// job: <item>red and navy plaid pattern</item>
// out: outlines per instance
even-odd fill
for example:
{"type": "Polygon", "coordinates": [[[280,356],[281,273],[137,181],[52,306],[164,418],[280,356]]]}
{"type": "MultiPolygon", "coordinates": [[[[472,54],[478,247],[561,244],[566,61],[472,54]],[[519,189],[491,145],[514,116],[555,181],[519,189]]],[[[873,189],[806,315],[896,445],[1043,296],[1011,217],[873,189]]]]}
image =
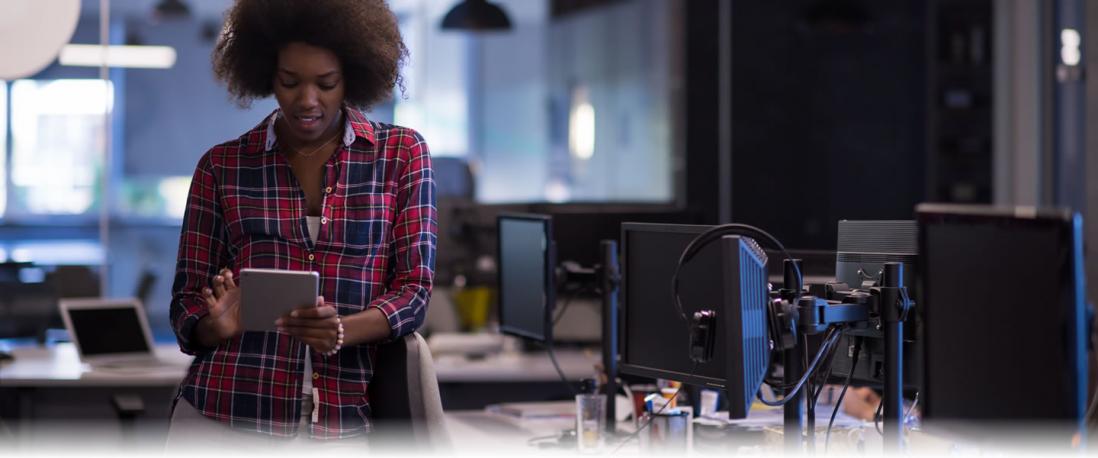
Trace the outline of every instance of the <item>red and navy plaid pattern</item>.
{"type": "MultiPolygon", "coordinates": [[[[326,165],[322,222],[315,244],[308,235],[305,198],[285,158],[268,138],[270,117],[240,138],[214,147],[200,159],[194,174],[182,227],[170,315],[182,351],[196,356],[178,394],[207,416],[241,429],[279,436],[296,435],[300,416],[302,378],[306,345],[278,332],[247,332],[214,348],[202,348],[193,335],[196,323],[209,312],[200,294],[221,268],[228,267],[236,274],[245,267],[311,271],[319,272],[321,295],[345,317],[375,306],[388,318],[394,339],[412,332],[423,323],[431,291],[437,239],[437,224],[435,187],[428,148],[422,137],[411,129],[370,121],[354,108],[344,107],[346,124],[352,131],[326,165]]],[[[374,345],[346,346],[332,358],[313,351],[314,387],[319,389],[319,421],[313,424],[309,435],[319,438],[345,438],[364,434],[370,429],[367,390],[373,371],[374,345]]]]}

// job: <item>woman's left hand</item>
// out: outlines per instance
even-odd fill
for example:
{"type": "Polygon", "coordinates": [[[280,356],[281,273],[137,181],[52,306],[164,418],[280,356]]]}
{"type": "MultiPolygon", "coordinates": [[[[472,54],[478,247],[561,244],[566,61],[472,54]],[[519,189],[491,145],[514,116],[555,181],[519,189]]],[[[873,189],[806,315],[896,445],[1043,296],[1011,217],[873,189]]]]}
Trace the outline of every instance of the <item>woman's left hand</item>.
{"type": "Polygon", "coordinates": [[[283,316],[275,323],[279,331],[298,338],[315,350],[322,353],[328,352],[336,348],[340,324],[335,307],[326,305],[322,296],[318,298],[316,308],[301,308],[283,316]]]}

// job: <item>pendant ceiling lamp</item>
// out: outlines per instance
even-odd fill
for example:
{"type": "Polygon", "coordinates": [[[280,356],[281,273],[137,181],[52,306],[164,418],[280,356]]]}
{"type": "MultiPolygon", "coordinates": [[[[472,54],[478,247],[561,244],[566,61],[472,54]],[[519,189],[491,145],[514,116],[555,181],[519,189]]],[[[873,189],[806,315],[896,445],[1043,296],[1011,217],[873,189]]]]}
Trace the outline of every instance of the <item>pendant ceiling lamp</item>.
{"type": "Polygon", "coordinates": [[[442,22],[442,29],[450,30],[488,31],[501,30],[509,30],[511,26],[511,21],[501,7],[485,0],[462,0],[447,13],[442,22]]]}

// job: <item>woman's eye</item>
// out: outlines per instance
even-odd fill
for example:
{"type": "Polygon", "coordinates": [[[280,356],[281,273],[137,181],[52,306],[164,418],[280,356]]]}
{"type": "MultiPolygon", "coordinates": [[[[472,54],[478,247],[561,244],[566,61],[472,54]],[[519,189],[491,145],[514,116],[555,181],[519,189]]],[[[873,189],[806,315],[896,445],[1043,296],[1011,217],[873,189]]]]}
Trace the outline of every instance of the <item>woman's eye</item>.
{"type": "Polygon", "coordinates": [[[280,81],[280,84],[284,87],[291,88],[297,85],[297,82],[291,81],[280,81]]]}
{"type": "Polygon", "coordinates": [[[320,89],[325,90],[330,90],[335,89],[336,85],[332,84],[333,85],[328,85],[320,84],[322,85],[318,85],[320,89]]]}

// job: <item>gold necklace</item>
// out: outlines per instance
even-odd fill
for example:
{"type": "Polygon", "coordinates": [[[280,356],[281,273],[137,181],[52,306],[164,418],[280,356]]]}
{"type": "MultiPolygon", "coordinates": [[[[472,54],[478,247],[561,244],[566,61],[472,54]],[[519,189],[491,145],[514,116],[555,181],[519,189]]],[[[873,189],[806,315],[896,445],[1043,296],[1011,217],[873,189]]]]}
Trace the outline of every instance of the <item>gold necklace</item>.
{"type": "Polygon", "coordinates": [[[308,153],[303,153],[299,150],[294,150],[297,157],[307,158],[311,157],[317,153],[318,151],[326,146],[341,135],[337,133],[338,134],[334,135],[329,139],[308,153]]]}

